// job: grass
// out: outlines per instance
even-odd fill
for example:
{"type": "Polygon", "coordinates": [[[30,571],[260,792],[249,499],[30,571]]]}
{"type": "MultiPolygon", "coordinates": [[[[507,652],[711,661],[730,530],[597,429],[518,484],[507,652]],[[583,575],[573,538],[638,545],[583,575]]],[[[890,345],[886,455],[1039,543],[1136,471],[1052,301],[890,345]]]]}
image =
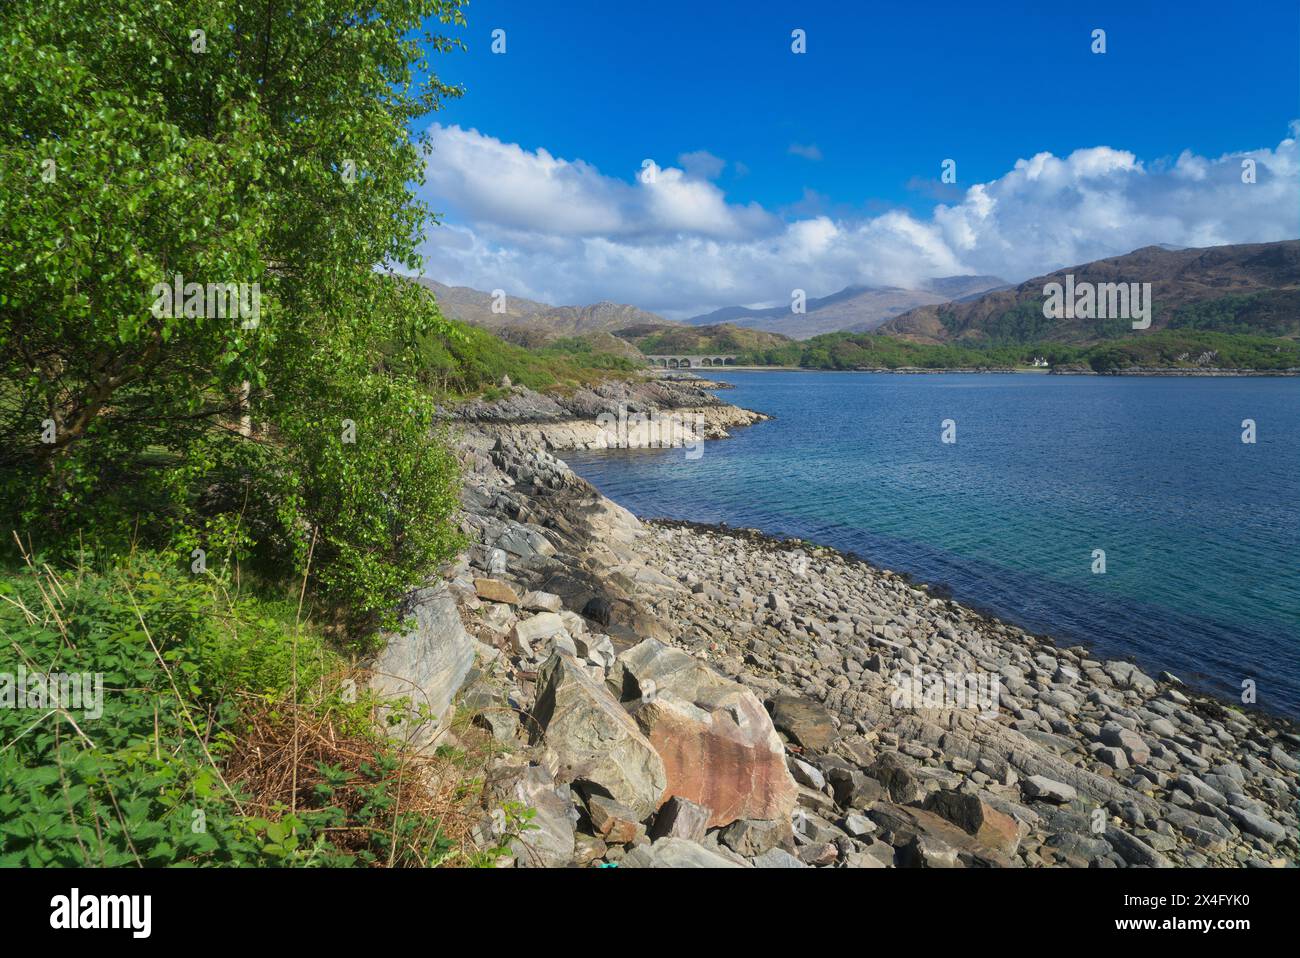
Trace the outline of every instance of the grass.
{"type": "Polygon", "coordinates": [[[16,673],[99,676],[100,700],[30,699],[0,710],[0,866],[117,866],[210,865],[375,866],[490,865],[504,849],[477,845],[471,831],[482,816],[483,769],[491,750],[478,748],[467,730],[457,760],[413,754],[378,731],[374,701],[356,692],[365,675],[330,646],[296,596],[241,590],[220,574],[195,575],[165,555],[137,553],[106,563],[87,555],[73,567],[55,570],[35,556],[0,570],[0,695],[15,695],[16,673]]]}

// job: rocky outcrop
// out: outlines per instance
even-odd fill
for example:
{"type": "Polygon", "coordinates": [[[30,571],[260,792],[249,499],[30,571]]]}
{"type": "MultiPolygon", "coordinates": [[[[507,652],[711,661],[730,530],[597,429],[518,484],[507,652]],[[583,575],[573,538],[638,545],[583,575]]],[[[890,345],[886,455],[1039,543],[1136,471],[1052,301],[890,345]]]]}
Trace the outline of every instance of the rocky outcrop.
{"type": "Polygon", "coordinates": [[[705,439],[727,438],[729,430],[769,419],[765,415],[722,402],[697,383],[689,380],[634,379],[608,382],[564,396],[542,395],[521,386],[513,386],[506,396],[490,401],[473,401],[444,412],[444,420],[457,424],[468,424],[514,447],[545,450],[696,447],[705,439]]]}

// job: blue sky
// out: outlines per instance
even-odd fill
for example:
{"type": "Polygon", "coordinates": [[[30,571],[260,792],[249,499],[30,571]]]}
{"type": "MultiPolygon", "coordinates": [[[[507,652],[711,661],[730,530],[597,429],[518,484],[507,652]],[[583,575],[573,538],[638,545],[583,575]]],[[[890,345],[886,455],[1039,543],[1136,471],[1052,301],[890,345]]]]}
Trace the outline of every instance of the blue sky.
{"type": "Polygon", "coordinates": [[[438,114],[428,199],[462,235],[431,237],[429,275],[482,288],[488,282],[553,302],[615,298],[678,315],[735,302],[779,302],[802,275],[820,296],[851,282],[901,284],[954,269],[997,272],[1012,280],[1145,240],[1190,245],[1295,237],[1300,231],[1293,121],[1300,117],[1300,3],[804,3],[474,2],[467,9],[466,50],[436,59],[442,78],[465,85],[467,95],[438,114]],[[1051,176],[1010,183],[1016,164],[1046,154],[1060,160],[1097,148],[1051,176]],[[1233,191],[1244,155],[1260,158],[1255,192],[1233,191]],[[654,197],[634,178],[647,157],[665,171],[654,197]],[[939,184],[940,163],[956,160],[957,184],[939,184]],[[807,32],[807,54],[791,53],[791,29],[807,32]],[[492,30],[506,30],[506,54],[491,53],[492,30]],[[1094,28],[1106,30],[1106,53],[1090,52],[1094,28]],[[1090,223],[1098,191],[1109,214],[1090,223]],[[1045,237],[1053,218],[1067,220],[1045,237]]]}

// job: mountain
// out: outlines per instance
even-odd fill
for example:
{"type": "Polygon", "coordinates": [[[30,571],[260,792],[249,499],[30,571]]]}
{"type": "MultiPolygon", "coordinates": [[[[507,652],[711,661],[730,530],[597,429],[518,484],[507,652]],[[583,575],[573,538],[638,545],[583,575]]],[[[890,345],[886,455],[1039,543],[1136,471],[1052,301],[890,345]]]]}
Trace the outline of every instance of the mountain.
{"type": "Polygon", "coordinates": [[[1006,285],[1002,279],[989,276],[952,276],[927,281],[914,288],[851,286],[825,297],[808,299],[804,314],[793,313],[788,305],[759,309],[737,306],[726,307],[686,320],[686,324],[700,326],[727,323],[781,334],[800,340],[839,330],[868,331],[888,320],[920,305],[935,304],[983,293],[1006,285]]]}
{"type": "Polygon", "coordinates": [[[1165,328],[1281,336],[1300,336],[1300,239],[1280,242],[1183,249],[1148,246],[1123,255],[1065,268],[971,300],[921,306],[883,324],[877,332],[924,343],[1032,342],[1044,339],[1068,343],[1087,343],[1142,334],[1126,319],[1045,318],[1043,310],[1047,283],[1065,284],[1067,274],[1073,274],[1074,283],[1151,283],[1151,331],[1165,328]]]}
{"type": "Polygon", "coordinates": [[[526,299],[506,295],[503,302],[504,312],[493,312],[493,305],[497,300],[491,293],[463,286],[452,287],[421,276],[415,281],[432,291],[444,314],[451,318],[498,332],[514,329],[522,329],[546,338],[580,336],[595,332],[615,332],[629,326],[654,324],[667,326],[677,324],[658,315],[633,306],[605,301],[585,306],[554,306],[526,299]]]}

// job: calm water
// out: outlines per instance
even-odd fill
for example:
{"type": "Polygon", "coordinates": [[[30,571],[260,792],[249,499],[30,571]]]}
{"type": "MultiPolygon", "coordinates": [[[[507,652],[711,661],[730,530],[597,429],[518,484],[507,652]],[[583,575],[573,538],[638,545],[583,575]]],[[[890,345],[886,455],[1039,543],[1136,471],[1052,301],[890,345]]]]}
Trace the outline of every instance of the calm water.
{"type": "Polygon", "coordinates": [[[1069,644],[1083,642],[1108,657],[1132,656],[1149,671],[1168,669],[1191,683],[1238,696],[1243,678],[1256,680],[1260,707],[1300,717],[1300,379],[1097,378],[1024,375],[909,375],[735,371],[717,376],[735,384],[722,398],[777,417],[706,445],[701,459],[687,460],[682,449],[567,454],[566,461],[610,496],[640,515],[749,526],[777,535],[794,535],[858,553],[874,563],[950,587],[957,599],[1069,644]],[[1241,442],[1243,419],[1257,421],[1257,444],[1241,442]],[[941,443],[941,421],[956,420],[956,444],[941,443]],[[1105,550],[1106,573],[1092,573],[1095,549],[1105,550]]]}

